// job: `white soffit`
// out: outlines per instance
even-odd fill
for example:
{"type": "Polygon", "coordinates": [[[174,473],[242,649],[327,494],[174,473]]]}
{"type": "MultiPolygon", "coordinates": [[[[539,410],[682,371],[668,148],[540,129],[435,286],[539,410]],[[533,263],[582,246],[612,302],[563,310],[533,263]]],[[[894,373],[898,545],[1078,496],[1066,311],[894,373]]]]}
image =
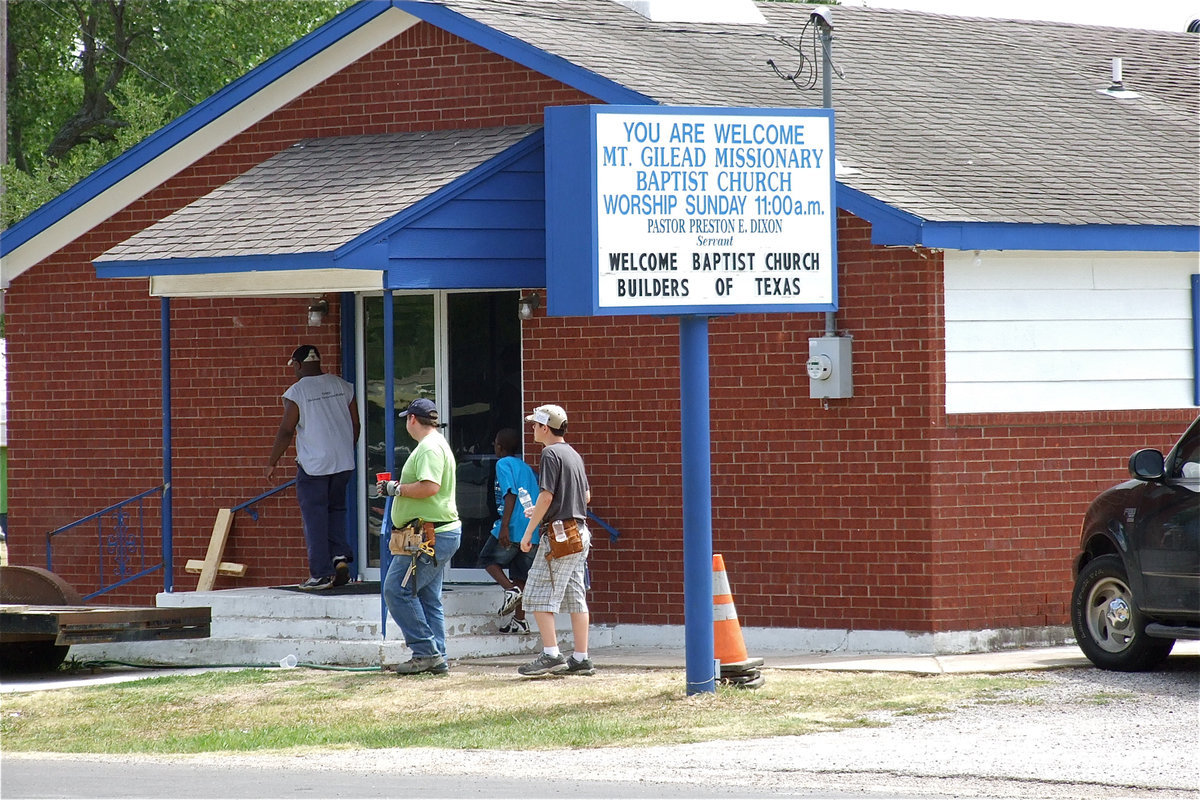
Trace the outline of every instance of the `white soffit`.
{"type": "Polygon", "coordinates": [[[253,271],[249,272],[154,276],[149,279],[150,296],[181,297],[274,297],[292,295],[314,295],[330,292],[378,292],[383,286],[382,271],[346,269],[311,269],[303,270],[253,271]]]}
{"type": "Polygon", "coordinates": [[[5,284],[118,212],[234,137],[307,91],[419,22],[417,18],[392,7],[367,24],[361,26],[212,121],[196,132],[80,206],[8,254],[4,260],[3,279],[5,284]]]}
{"type": "Polygon", "coordinates": [[[613,0],[654,22],[678,22],[736,24],[765,24],[765,19],[751,0],[613,0]]]}

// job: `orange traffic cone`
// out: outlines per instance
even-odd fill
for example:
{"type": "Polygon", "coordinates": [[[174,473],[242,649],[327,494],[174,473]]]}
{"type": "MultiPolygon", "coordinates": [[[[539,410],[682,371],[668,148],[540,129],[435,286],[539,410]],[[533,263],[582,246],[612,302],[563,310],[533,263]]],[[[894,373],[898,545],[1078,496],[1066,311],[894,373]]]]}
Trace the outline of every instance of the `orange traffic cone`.
{"type": "MultiPolygon", "coordinates": [[[[721,662],[722,667],[745,664],[749,661],[728,580],[722,555],[713,554],[713,608],[714,630],[714,657],[721,662]]],[[[761,660],[755,659],[761,665],[761,660]]]]}

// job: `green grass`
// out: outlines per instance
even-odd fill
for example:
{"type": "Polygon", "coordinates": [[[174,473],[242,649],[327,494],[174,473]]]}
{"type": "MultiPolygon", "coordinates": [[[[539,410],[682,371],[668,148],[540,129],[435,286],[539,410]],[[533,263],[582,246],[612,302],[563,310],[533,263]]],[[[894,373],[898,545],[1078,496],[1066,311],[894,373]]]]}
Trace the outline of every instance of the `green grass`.
{"type": "Polygon", "coordinates": [[[429,747],[512,750],[664,744],[806,733],[883,724],[893,715],[939,714],[966,702],[1005,702],[1005,695],[1038,682],[1032,679],[981,675],[919,675],[768,670],[766,684],[756,691],[720,687],[715,694],[685,695],[682,671],[605,670],[595,677],[528,680],[490,670],[457,667],[449,677],[420,676],[402,679],[387,673],[256,669],[154,678],[135,682],[3,696],[0,700],[0,736],[5,750],[72,753],[190,753],[352,748],[429,747]]]}

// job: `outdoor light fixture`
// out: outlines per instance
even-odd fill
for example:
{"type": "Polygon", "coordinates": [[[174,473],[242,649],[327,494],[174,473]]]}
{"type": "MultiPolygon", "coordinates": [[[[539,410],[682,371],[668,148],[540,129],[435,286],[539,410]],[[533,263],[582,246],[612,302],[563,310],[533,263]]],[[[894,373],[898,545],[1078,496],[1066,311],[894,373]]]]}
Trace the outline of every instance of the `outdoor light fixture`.
{"type": "Polygon", "coordinates": [[[535,310],[540,306],[540,296],[536,293],[531,293],[520,298],[518,304],[518,312],[521,320],[528,320],[532,318],[535,310]]]}
{"type": "Polygon", "coordinates": [[[308,326],[317,326],[321,325],[325,316],[329,310],[329,305],[327,301],[323,296],[315,299],[308,307],[307,312],[307,322],[308,326]]]}

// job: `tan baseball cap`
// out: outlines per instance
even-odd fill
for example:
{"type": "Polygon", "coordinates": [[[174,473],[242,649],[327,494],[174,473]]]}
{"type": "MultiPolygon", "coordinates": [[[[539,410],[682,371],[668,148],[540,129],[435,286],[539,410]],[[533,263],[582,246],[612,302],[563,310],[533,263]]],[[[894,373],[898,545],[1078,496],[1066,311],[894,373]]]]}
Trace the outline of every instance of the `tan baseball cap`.
{"type": "Polygon", "coordinates": [[[531,415],[526,416],[526,421],[530,422],[534,422],[545,425],[553,429],[561,428],[567,421],[567,416],[565,411],[560,407],[556,405],[543,405],[536,408],[531,415]]]}

